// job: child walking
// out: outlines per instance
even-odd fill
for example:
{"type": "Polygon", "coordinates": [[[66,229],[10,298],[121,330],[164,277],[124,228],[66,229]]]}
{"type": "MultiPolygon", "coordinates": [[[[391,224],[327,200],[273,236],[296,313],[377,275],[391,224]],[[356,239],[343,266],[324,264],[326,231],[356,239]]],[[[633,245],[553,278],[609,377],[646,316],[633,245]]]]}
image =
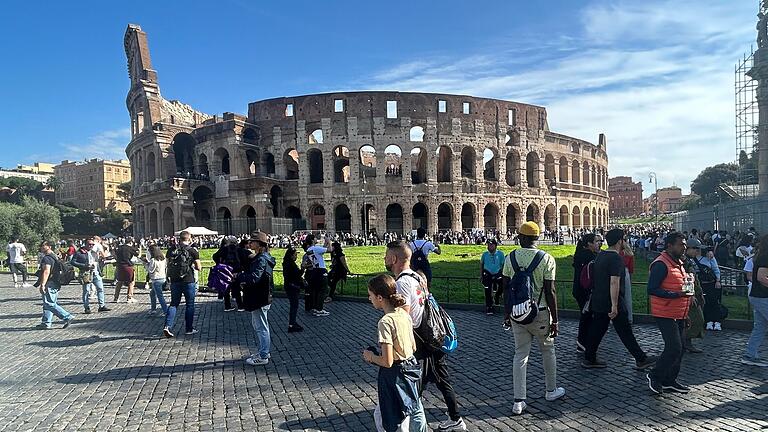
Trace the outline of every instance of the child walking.
{"type": "Polygon", "coordinates": [[[363,351],[363,357],[366,362],[380,366],[377,382],[378,388],[378,404],[374,412],[374,418],[378,432],[399,432],[404,431],[427,432],[427,424],[422,403],[419,397],[417,386],[421,376],[421,368],[414,356],[416,347],[413,335],[413,326],[409,313],[402,308],[405,304],[405,298],[396,292],[395,279],[386,274],[375,277],[368,282],[368,291],[369,299],[375,309],[381,310],[386,314],[379,320],[377,331],[379,349],[369,347],[363,351]]]}

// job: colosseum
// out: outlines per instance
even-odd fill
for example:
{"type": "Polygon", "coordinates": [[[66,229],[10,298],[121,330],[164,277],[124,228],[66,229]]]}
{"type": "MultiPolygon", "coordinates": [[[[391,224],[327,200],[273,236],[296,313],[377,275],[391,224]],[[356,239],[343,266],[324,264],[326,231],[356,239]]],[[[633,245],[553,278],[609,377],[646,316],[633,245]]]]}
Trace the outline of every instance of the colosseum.
{"type": "Polygon", "coordinates": [[[169,234],[186,226],[203,225],[227,233],[247,232],[257,228],[272,232],[291,232],[299,228],[343,232],[404,232],[424,226],[428,231],[488,229],[510,232],[528,219],[552,229],[558,226],[593,227],[605,225],[608,214],[606,138],[601,133],[596,144],[549,131],[546,108],[522,103],[458,95],[373,91],[334,93],[277,98],[249,103],[247,116],[231,113],[208,115],[178,101],[165,100],[160,93],[157,73],[152,66],[146,34],[137,25],[129,25],[124,39],[131,85],[126,101],[131,120],[132,138],[126,150],[132,166],[134,227],[136,236],[169,234]]]}

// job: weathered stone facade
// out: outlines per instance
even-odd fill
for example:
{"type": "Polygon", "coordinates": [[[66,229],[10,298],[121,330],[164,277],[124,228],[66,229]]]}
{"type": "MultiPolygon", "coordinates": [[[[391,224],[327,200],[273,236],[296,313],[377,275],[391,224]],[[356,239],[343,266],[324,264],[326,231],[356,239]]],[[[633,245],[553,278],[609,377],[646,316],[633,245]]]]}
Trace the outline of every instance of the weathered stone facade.
{"type": "Polygon", "coordinates": [[[134,214],[138,235],[166,234],[192,224],[209,225],[211,220],[272,217],[304,219],[309,230],[400,232],[423,226],[430,231],[493,228],[502,231],[512,230],[528,219],[552,228],[558,225],[594,227],[607,223],[608,212],[606,139],[601,134],[597,145],[549,131],[546,108],[508,101],[453,95],[388,92],[348,92],[272,99],[250,103],[247,117],[230,113],[211,117],[188,108],[184,117],[170,113],[160,95],[156,72],[152,69],[146,36],[137,25],[127,28],[125,45],[132,85],[127,102],[135,133],[126,151],[134,169],[134,214]]]}

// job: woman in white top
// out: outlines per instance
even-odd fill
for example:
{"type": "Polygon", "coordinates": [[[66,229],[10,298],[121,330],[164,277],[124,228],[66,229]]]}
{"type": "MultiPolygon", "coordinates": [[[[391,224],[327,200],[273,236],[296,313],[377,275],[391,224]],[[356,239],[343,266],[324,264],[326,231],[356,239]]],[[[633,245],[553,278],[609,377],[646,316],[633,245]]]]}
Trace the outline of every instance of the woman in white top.
{"type": "Polygon", "coordinates": [[[166,282],[166,273],[167,263],[164,255],[161,249],[155,245],[151,245],[148,251],[149,258],[143,258],[150,282],[150,299],[151,307],[150,314],[155,313],[157,302],[159,302],[163,313],[167,314],[167,305],[165,301],[162,289],[166,282]]]}

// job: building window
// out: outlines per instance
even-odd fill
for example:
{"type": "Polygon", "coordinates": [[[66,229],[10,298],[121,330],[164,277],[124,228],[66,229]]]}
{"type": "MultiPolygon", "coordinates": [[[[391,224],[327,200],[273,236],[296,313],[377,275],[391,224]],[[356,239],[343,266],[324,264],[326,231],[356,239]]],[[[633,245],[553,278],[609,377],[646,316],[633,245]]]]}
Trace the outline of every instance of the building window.
{"type": "Polygon", "coordinates": [[[438,112],[443,113],[445,113],[447,110],[447,102],[444,100],[439,100],[438,103],[438,112]]]}
{"type": "Polygon", "coordinates": [[[390,119],[394,119],[397,118],[397,101],[387,101],[386,104],[386,111],[387,109],[386,117],[390,119]]]}
{"type": "Polygon", "coordinates": [[[516,124],[516,110],[514,109],[509,109],[508,112],[508,125],[511,126],[515,126],[516,124]]]}
{"type": "Polygon", "coordinates": [[[293,104],[291,103],[292,104],[287,104],[285,110],[285,117],[291,117],[294,115],[293,104]]]}
{"type": "Polygon", "coordinates": [[[344,101],[341,99],[337,99],[335,100],[334,101],[334,112],[339,113],[344,112],[344,101]]]}
{"type": "Polygon", "coordinates": [[[462,106],[462,110],[463,114],[470,114],[470,103],[468,102],[463,102],[462,106]]]}

